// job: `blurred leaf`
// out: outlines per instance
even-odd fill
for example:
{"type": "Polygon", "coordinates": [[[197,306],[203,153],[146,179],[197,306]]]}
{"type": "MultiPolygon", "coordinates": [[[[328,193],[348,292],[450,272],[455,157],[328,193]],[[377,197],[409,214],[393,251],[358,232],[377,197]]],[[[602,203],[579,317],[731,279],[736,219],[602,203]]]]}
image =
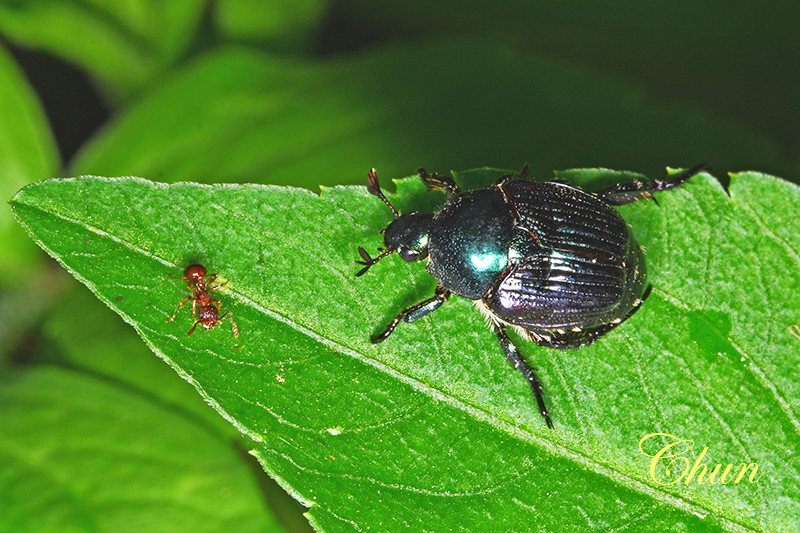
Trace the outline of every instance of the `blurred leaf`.
{"type": "Polygon", "coordinates": [[[54,269],[40,269],[18,280],[18,285],[0,290],[0,373],[8,367],[10,363],[21,363],[27,361],[31,352],[38,342],[37,333],[32,330],[42,317],[62,295],[63,286],[69,279],[62,271],[54,269]]]}
{"type": "MultiPolygon", "coordinates": [[[[433,35],[466,37],[487,42],[511,43],[564,64],[580,65],[590,70],[637,81],[651,96],[698,103],[721,117],[743,124],[772,139],[782,153],[794,159],[792,169],[775,164],[763,168],[774,172],[791,171],[794,182],[800,180],[800,120],[800,101],[796,96],[800,91],[800,36],[796,22],[800,14],[800,5],[794,2],[772,3],[754,13],[752,1],[734,0],[722,4],[689,0],[631,3],[625,0],[607,0],[581,3],[568,10],[561,3],[544,0],[509,0],[502,3],[412,0],[401,2],[374,2],[367,0],[338,0],[336,20],[322,45],[335,48],[363,46],[365,40],[412,39],[433,35]]],[[[752,169],[755,161],[744,165],[752,169]]]]}
{"type": "MultiPolygon", "coordinates": [[[[13,199],[14,211],[36,241],[136,329],[150,347],[197,387],[211,405],[253,440],[264,469],[310,508],[312,522],[325,531],[377,530],[492,531],[616,529],[663,530],[791,530],[800,511],[800,468],[793,457],[800,444],[798,415],[800,344],[787,328],[800,314],[797,271],[800,264],[796,238],[800,190],[785,182],[759,173],[734,175],[729,196],[711,176],[699,176],[681,190],[623,209],[640,243],[647,247],[653,294],[633,319],[592,347],[566,352],[523,346],[544,383],[556,430],[545,428],[523,379],[510,368],[473,305],[458,297],[421,322],[403,325],[385,344],[371,345],[367,338],[403,307],[432,293],[433,281],[422,265],[386,260],[356,281],[355,246],[377,247],[380,229],[391,219],[387,209],[361,187],[325,188],[321,196],[299,189],[245,185],[160,184],[138,179],[85,178],[49,181],[27,187],[13,199]],[[755,484],[659,486],[648,477],[648,459],[636,449],[640,438],[652,432],[669,432],[709,447],[708,464],[758,462],[765,475],[755,484]],[[187,309],[172,323],[165,322],[188,289],[182,281],[165,278],[198,260],[229,283],[215,294],[234,315],[242,335],[234,339],[228,323],[187,336],[192,320],[187,309]]],[[[416,197],[437,198],[416,180],[398,182],[398,203],[405,210],[416,197]]],[[[491,179],[499,172],[479,171],[456,179],[491,179]]]]}
{"type": "Polygon", "coordinates": [[[4,531],[47,532],[107,531],[111,532],[206,531],[281,531],[261,502],[257,484],[230,443],[178,415],[133,395],[70,371],[41,367],[0,377],[0,426],[4,429],[0,438],[0,522],[4,531]]]}
{"type": "MultiPolygon", "coordinates": [[[[58,166],[58,155],[48,124],[37,98],[22,74],[4,48],[0,45],[0,133],[0,196],[7,198],[27,183],[54,175],[58,166]]],[[[23,274],[30,275],[34,266],[40,262],[40,254],[14,221],[9,209],[4,206],[0,212],[0,285],[18,285],[23,274]]]]}
{"type": "MultiPolygon", "coordinates": [[[[59,165],[57,150],[38,99],[6,49],[0,44],[0,197],[7,198],[22,186],[35,180],[54,175],[59,165]]],[[[15,222],[8,207],[3,204],[0,208],[0,367],[5,366],[11,353],[28,325],[39,318],[41,312],[56,293],[58,282],[52,277],[41,271],[42,255],[15,222]]]]}
{"type": "Polygon", "coordinates": [[[304,51],[309,49],[328,4],[328,0],[305,0],[290,2],[265,2],[261,0],[223,0],[216,3],[217,23],[222,34],[228,39],[257,43],[274,50],[304,51]]]}
{"type": "Polygon", "coordinates": [[[104,85],[114,99],[125,99],[140,89],[183,54],[193,38],[206,4],[206,0],[173,0],[166,2],[155,0],[130,0],[123,2],[110,2],[105,0],[0,0],[0,31],[13,40],[26,46],[43,50],[78,64],[104,85]]]}
{"type": "Polygon", "coordinates": [[[531,162],[533,173],[576,166],[623,165],[660,176],[664,161],[689,166],[708,160],[720,171],[754,165],[790,167],[764,138],[699,111],[648,99],[640,90],[589,73],[566,69],[548,61],[502,48],[457,41],[389,48],[350,58],[311,63],[278,59],[251,51],[228,50],[208,55],[133,107],[94,139],[71,168],[70,174],[143,175],[165,180],[244,181],[262,179],[266,182],[311,187],[321,184],[362,182],[369,167],[376,167],[386,175],[405,175],[421,166],[441,171],[487,165],[505,168],[531,162]]]}

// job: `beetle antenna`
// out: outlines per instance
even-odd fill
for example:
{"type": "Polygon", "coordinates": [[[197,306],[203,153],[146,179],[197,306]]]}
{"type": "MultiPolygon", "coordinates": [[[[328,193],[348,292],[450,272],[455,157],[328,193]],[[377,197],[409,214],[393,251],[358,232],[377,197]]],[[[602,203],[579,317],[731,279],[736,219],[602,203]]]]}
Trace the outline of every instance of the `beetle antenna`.
{"type": "Polygon", "coordinates": [[[396,218],[400,217],[400,213],[392,205],[382,192],[379,185],[376,169],[372,168],[368,175],[368,187],[367,185],[368,192],[381,199],[391,210],[396,218]]]}
{"type": "Polygon", "coordinates": [[[382,258],[396,251],[393,249],[387,249],[373,259],[363,247],[359,247],[358,251],[363,260],[364,261],[356,261],[357,264],[365,265],[357,274],[356,272],[356,277],[360,277],[362,275],[373,265],[378,262],[382,258]]]}

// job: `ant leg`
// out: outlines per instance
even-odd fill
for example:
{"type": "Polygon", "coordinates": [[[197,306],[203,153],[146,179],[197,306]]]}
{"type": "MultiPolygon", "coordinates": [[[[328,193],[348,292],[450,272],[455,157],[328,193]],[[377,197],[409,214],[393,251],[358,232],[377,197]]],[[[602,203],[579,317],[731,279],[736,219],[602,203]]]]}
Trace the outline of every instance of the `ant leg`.
{"type": "Polygon", "coordinates": [[[209,282],[207,286],[207,292],[213,291],[223,287],[227,286],[230,281],[231,280],[227,280],[224,282],[215,286],[211,286],[211,282],[216,278],[216,274],[209,282]]]}
{"type": "Polygon", "coordinates": [[[187,332],[187,335],[191,335],[195,330],[198,325],[202,323],[198,320],[196,320],[193,325],[191,329],[187,332]]]}
{"type": "Polygon", "coordinates": [[[235,322],[233,318],[233,314],[231,311],[227,311],[221,315],[218,320],[221,321],[226,317],[228,316],[230,317],[230,321],[232,325],[232,329],[234,336],[238,338],[239,334],[238,327],[235,322]]]}
{"type": "Polygon", "coordinates": [[[214,274],[209,277],[205,284],[206,290],[208,292],[216,290],[229,284],[230,280],[227,280],[217,285],[213,285],[219,274],[214,274]]]}
{"type": "Polygon", "coordinates": [[[390,336],[400,321],[409,323],[417,320],[425,316],[440,307],[443,303],[449,299],[451,292],[438,285],[434,296],[430,298],[417,303],[405,309],[387,326],[383,332],[371,339],[373,343],[380,343],[390,336]]]}
{"type": "Polygon", "coordinates": [[[187,296],[181,301],[172,316],[165,321],[169,322],[173,321],[179,311],[186,301],[192,297],[193,296],[187,296]]]}
{"type": "Polygon", "coordinates": [[[491,327],[495,332],[498,338],[499,343],[509,362],[513,365],[515,369],[519,370],[528,381],[534,393],[538,406],[540,412],[549,428],[554,429],[553,424],[549,416],[542,394],[543,390],[541,384],[535,374],[533,368],[528,365],[520,353],[507,334],[504,327],[498,325],[493,323],[491,327]]]}
{"type": "Polygon", "coordinates": [[[683,184],[691,178],[706,169],[710,168],[709,164],[703,163],[688,170],[671,179],[663,180],[656,179],[646,182],[635,180],[631,182],[615,184],[595,193],[597,197],[612,205],[623,205],[643,199],[652,198],[654,192],[664,191],[678,187],[683,184]]]}
{"type": "Polygon", "coordinates": [[[421,168],[417,170],[417,174],[428,188],[434,190],[445,190],[448,198],[458,195],[460,193],[460,189],[452,177],[441,175],[435,172],[429,175],[425,169],[421,168]]]}
{"type": "MultiPolygon", "coordinates": [[[[192,315],[196,322],[194,327],[192,328],[192,332],[196,326],[200,321],[197,315],[197,298],[193,298],[192,303],[192,315]]],[[[191,330],[190,333],[188,334],[191,334],[191,330]]]]}

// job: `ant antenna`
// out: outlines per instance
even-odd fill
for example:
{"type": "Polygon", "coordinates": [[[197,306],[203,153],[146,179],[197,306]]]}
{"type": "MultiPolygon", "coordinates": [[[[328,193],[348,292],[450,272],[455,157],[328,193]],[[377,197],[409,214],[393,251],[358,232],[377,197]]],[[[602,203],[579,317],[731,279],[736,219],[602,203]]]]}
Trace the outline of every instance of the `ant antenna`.
{"type": "MultiPolygon", "coordinates": [[[[369,193],[381,199],[391,210],[396,218],[400,217],[400,213],[394,208],[382,192],[379,185],[376,169],[372,168],[368,175],[368,184],[367,188],[369,193]]],[[[379,258],[384,256],[386,254],[382,254],[379,258]]],[[[363,253],[361,257],[365,257],[363,253]]],[[[375,259],[376,262],[379,259],[375,259]]]]}
{"type": "Polygon", "coordinates": [[[376,264],[379,260],[388,255],[396,251],[392,249],[383,250],[381,254],[374,258],[371,257],[368,253],[363,247],[359,247],[358,251],[360,255],[364,261],[356,261],[357,264],[365,265],[356,275],[356,277],[359,277],[365,273],[372,265],[376,264]]]}

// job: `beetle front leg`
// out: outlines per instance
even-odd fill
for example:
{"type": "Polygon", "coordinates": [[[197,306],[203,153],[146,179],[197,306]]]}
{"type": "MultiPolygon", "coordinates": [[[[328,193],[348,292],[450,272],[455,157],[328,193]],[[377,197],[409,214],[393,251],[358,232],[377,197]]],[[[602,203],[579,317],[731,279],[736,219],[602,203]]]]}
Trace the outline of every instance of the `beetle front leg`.
{"type": "Polygon", "coordinates": [[[506,332],[504,327],[494,324],[491,325],[497,335],[500,345],[508,360],[514,367],[522,373],[529,383],[534,393],[540,412],[549,428],[553,429],[554,427],[547,410],[542,394],[543,390],[541,384],[535,374],[532,367],[529,366],[511,340],[506,332]]]}
{"type": "Polygon", "coordinates": [[[390,336],[400,321],[411,323],[425,316],[440,307],[443,303],[449,299],[451,292],[438,285],[433,297],[422,301],[409,307],[404,310],[387,326],[383,332],[371,339],[373,343],[380,343],[390,336]]]}
{"type": "Polygon", "coordinates": [[[637,180],[627,183],[620,183],[613,185],[595,193],[597,197],[612,205],[623,205],[644,199],[653,197],[654,192],[664,191],[678,187],[694,176],[706,169],[710,168],[708,164],[704,163],[692,168],[671,179],[663,180],[656,179],[646,182],[642,182],[637,180]]]}

